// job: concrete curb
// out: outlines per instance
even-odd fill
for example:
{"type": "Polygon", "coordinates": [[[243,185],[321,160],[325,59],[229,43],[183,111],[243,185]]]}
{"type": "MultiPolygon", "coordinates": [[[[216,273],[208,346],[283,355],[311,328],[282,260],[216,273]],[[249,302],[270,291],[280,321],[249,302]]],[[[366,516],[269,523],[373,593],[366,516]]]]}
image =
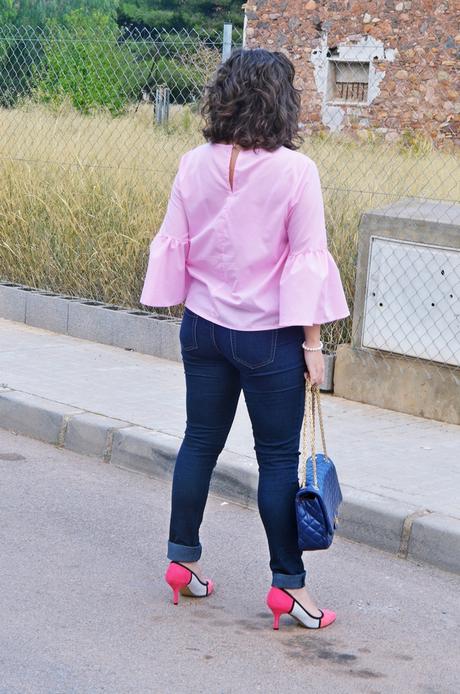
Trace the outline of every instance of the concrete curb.
{"type": "MultiPolygon", "coordinates": [[[[176,436],[142,427],[126,421],[113,419],[12,389],[0,387],[0,427],[87,455],[91,455],[116,466],[160,479],[170,479],[181,440],[176,436]]],[[[342,485],[344,501],[342,505],[338,535],[394,554],[402,559],[409,559],[430,564],[449,571],[460,574],[460,520],[439,514],[372,493],[342,485]]],[[[256,460],[223,450],[213,475],[210,489],[217,495],[246,506],[256,507],[258,473],[256,460]]]]}
{"type": "MultiPolygon", "coordinates": [[[[73,296],[63,295],[9,282],[0,282],[0,317],[51,331],[118,347],[175,361],[182,361],[179,334],[181,319],[153,312],[127,308],[73,296]]],[[[333,377],[335,354],[325,354],[325,379],[321,387],[322,391],[329,392],[333,391],[333,377]]]]}

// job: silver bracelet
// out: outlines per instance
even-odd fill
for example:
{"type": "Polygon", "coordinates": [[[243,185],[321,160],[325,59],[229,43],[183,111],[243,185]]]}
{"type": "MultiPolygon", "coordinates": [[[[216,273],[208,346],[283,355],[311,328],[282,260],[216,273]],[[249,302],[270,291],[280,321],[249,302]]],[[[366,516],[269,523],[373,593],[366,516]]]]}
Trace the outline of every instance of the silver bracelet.
{"type": "Polygon", "coordinates": [[[309,347],[307,346],[305,340],[302,344],[302,348],[306,351],[310,351],[312,352],[317,351],[321,351],[323,348],[323,343],[320,339],[320,343],[318,347],[313,347],[315,348],[309,347]]]}

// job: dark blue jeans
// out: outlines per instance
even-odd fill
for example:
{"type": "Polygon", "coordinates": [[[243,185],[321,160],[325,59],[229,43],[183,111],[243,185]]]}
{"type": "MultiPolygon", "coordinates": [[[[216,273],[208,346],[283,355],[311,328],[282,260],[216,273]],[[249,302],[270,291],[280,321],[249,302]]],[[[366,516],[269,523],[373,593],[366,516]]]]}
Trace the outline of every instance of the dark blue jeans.
{"type": "Polygon", "coordinates": [[[304,586],[306,574],[297,542],[297,530],[294,499],[298,486],[299,447],[305,400],[305,363],[302,345],[304,335],[302,325],[252,331],[243,331],[227,328],[203,318],[186,307],[180,327],[180,341],[186,381],[186,430],[175,464],[172,488],[171,514],[167,556],[171,560],[190,562],[200,559],[202,548],[199,539],[199,531],[207,499],[211,476],[219,455],[224,446],[233,421],[241,390],[243,391],[252,426],[259,472],[258,493],[258,507],[267,537],[272,575],[272,585],[287,588],[298,588],[304,586]]]}

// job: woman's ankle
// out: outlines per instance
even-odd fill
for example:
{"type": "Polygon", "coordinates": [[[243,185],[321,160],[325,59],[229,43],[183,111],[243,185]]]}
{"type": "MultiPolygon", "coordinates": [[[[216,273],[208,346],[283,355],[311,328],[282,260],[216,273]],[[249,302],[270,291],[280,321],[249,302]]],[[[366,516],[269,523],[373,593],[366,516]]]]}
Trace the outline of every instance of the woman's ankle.
{"type": "Polygon", "coordinates": [[[293,589],[291,588],[285,589],[309,612],[313,614],[313,616],[320,617],[321,613],[320,609],[317,605],[315,600],[311,597],[305,585],[301,588],[293,589]]]}
{"type": "Polygon", "coordinates": [[[294,597],[300,601],[302,597],[304,597],[308,594],[306,590],[305,586],[298,588],[286,588],[285,590],[294,597]]]}
{"type": "Polygon", "coordinates": [[[201,580],[202,578],[202,572],[201,565],[199,560],[192,562],[180,561],[179,563],[183,566],[189,569],[195,573],[201,580]]]}

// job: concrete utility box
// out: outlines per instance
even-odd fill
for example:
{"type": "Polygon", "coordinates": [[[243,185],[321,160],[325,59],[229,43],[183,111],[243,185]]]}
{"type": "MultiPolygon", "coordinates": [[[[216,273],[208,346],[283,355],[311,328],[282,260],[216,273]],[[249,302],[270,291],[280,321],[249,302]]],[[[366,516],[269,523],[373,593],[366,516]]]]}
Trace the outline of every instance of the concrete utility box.
{"type": "Polygon", "coordinates": [[[460,205],[439,201],[408,198],[380,209],[364,213],[360,220],[356,287],[351,345],[340,345],[337,353],[334,376],[334,392],[340,396],[399,411],[460,424],[460,205]]]}

